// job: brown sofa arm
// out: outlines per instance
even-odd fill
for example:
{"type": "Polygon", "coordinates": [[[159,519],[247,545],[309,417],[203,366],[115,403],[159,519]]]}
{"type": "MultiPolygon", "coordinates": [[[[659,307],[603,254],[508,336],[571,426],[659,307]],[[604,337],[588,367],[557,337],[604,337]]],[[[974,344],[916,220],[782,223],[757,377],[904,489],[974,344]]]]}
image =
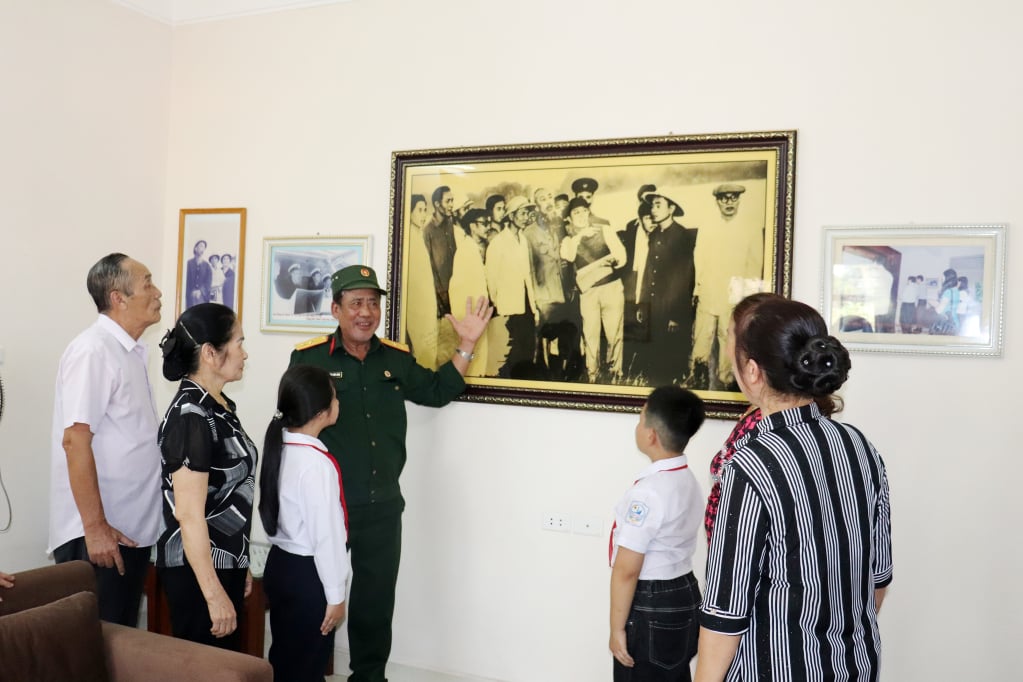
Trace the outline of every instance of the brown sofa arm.
{"type": "Polygon", "coordinates": [[[109,623],[103,621],[102,626],[105,656],[111,682],[179,682],[199,680],[206,682],[273,682],[272,668],[266,660],[235,652],[109,623]]]}
{"type": "Polygon", "coordinates": [[[15,586],[2,591],[0,605],[0,616],[19,612],[26,609],[44,605],[65,597],[84,591],[96,592],[94,568],[86,561],[75,561],[57,565],[49,565],[21,572],[15,574],[15,586]]]}

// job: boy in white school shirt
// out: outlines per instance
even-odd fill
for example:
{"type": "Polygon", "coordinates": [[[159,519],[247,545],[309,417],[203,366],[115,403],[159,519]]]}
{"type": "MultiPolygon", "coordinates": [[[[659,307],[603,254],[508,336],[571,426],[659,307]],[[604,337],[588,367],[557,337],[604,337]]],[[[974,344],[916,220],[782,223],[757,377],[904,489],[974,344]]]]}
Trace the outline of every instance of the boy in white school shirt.
{"type": "Polygon", "coordinates": [[[614,657],[614,682],[690,682],[689,662],[697,650],[699,627],[696,618],[701,601],[698,585],[691,569],[705,501],[683,451],[705,419],[703,401],[690,391],[674,385],[656,388],[649,396],[634,432],[637,446],[651,461],[616,506],[611,539],[611,594],[609,647],[614,657]]]}

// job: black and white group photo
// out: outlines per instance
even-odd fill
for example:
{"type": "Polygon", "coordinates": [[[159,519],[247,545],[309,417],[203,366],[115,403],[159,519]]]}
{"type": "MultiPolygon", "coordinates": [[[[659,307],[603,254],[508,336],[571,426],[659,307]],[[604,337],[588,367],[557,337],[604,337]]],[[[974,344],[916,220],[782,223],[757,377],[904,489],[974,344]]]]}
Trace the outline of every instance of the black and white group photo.
{"type": "Polygon", "coordinates": [[[323,257],[314,253],[295,251],[288,251],[278,254],[272,263],[273,291],[276,297],[275,310],[280,314],[300,315],[329,313],[331,299],[330,286],[331,264],[323,257]]]}
{"type": "Polygon", "coordinates": [[[240,315],[242,306],[243,258],[245,222],[245,209],[184,209],[180,212],[179,235],[178,284],[178,310],[183,311],[196,305],[211,302],[224,304],[240,315]]]}
{"type": "Polygon", "coordinates": [[[457,341],[444,314],[464,315],[467,297],[488,296],[496,311],[466,375],[486,379],[642,388],[675,383],[700,391],[738,392],[725,349],[728,318],[734,304],[750,293],[771,289],[777,240],[774,167],[761,155],[718,154],[689,160],[681,155],[664,158],[648,156],[627,163],[591,161],[586,166],[554,161],[480,164],[454,172],[435,167],[412,169],[404,179],[401,276],[391,281],[405,284],[400,296],[403,337],[420,363],[433,368],[449,359],[457,341]]]}
{"type": "Polygon", "coordinates": [[[332,295],[331,288],[332,273],[350,265],[367,262],[369,237],[311,237],[307,238],[268,238],[264,240],[261,329],[269,331],[328,333],[337,326],[331,312],[332,295]]]}
{"type": "Polygon", "coordinates": [[[208,253],[208,239],[197,239],[193,245],[192,256],[186,263],[185,282],[186,309],[198,304],[210,302],[221,303],[234,310],[236,309],[236,253],[208,253]]]}

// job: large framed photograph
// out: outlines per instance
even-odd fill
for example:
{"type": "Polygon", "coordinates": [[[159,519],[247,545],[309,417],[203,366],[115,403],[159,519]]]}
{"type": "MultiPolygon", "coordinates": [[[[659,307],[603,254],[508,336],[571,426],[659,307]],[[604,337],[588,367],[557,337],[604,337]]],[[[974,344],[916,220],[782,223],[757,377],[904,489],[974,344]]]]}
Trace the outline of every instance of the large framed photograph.
{"type": "Polygon", "coordinates": [[[825,227],[824,254],[823,309],[833,334],[852,350],[900,353],[926,353],[972,355],[1000,355],[1002,350],[1005,241],[1005,225],[939,225],[913,226],[825,227]]]}
{"type": "Polygon", "coordinates": [[[233,309],[240,320],[242,316],[246,208],[215,208],[211,209],[180,209],[175,314],[176,318],[183,310],[199,303],[212,302],[222,303],[233,309]]]}
{"type": "Polygon", "coordinates": [[[790,294],[794,189],[795,131],[780,131],[403,151],[393,152],[387,332],[392,339],[408,343],[420,364],[434,368],[450,359],[458,340],[444,314],[465,315],[466,299],[487,296],[497,309],[467,371],[465,400],[616,411],[638,411],[652,387],[677,382],[700,393],[713,417],[732,417],[746,408],[724,350],[728,318],[735,303],[749,293],[764,290],[790,294]]]}
{"type": "Polygon", "coordinates": [[[331,313],[331,276],[335,271],[350,265],[368,263],[370,258],[370,238],[366,236],[341,237],[265,238],[263,244],[261,331],[307,333],[328,333],[334,330],[336,323],[331,313]]]}

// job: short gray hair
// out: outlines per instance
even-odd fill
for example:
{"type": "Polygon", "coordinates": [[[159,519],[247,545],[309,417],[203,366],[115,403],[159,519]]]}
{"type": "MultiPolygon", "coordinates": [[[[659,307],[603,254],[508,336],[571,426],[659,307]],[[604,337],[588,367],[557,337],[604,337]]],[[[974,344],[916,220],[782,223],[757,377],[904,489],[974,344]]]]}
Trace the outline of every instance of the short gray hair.
{"type": "Polygon", "coordinates": [[[88,291],[95,303],[99,313],[107,312],[111,308],[110,293],[114,291],[120,291],[127,296],[132,296],[130,273],[121,266],[129,257],[121,253],[113,253],[104,257],[91,267],[87,276],[87,285],[88,291]]]}

